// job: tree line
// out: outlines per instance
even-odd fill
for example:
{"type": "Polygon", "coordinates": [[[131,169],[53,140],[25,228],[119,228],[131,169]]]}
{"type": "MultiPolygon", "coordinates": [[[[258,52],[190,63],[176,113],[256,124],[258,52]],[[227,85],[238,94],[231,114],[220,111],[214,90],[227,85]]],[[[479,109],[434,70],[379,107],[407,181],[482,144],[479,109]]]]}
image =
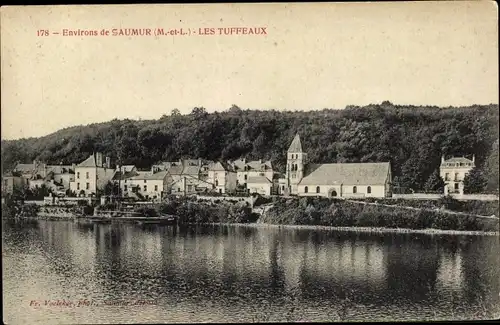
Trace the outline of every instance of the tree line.
{"type": "Polygon", "coordinates": [[[152,164],[162,161],[173,161],[184,158],[202,158],[212,160],[241,158],[271,160],[277,170],[283,172],[286,164],[286,152],[295,134],[299,131],[303,147],[311,163],[352,162],[391,162],[395,186],[411,189],[415,191],[431,190],[441,186],[436,178],[442,155],[476,157],[477,171],[481,181],[471,181],[491,192],[498,190],[498,105],[476,105],[467,107],[401,106],[386,101],[380,104],[373,104],[362,107],[349,106],[342,110],[326,109],[306,112],[302,111],[254,110],[242,109],[235,105],[223,112],[209,113],[202,107],[195,107],[190,114],[182,115],[175,109],[156,120],[118,120],[62,129],[45,137],[3,141],[1,150],[3,171],[9,170],[18,162],[28,163],[36,159],[51,164],[66,164],[77,163],[87,158],[90,153],[98,151],[123,164],[134,164],[140,169],[148,169],[152,164]]]}

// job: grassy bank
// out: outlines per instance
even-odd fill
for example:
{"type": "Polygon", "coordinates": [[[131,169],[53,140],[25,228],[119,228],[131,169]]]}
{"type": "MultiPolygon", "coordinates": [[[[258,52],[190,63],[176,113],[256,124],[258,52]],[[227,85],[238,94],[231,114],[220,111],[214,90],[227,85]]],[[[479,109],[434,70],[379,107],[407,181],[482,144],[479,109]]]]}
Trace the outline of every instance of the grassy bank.
{"type": "MultiPolygon", "coordinates": [[[[366,205],[337,199],[337,200],[318,198],[276,198],[271,208],[265,212],[260,221],[264,223],[275,224],[302,225],[314,225],[338,227],[361,227],[384,228],[428,229],[497,232],[499,224],[498,219],[481,219],[469,214],[457,215],[451,214],[438,210],[432,210],[438,206],[419,206],[420,210],[410,210],[396,206],[391,207],[374,205],[366,205]]],[[[412,201],[413,205],[427,203],[417,203],[412,201]]],[[[403,202],[397,202],[399,206],[403,202]]]]}

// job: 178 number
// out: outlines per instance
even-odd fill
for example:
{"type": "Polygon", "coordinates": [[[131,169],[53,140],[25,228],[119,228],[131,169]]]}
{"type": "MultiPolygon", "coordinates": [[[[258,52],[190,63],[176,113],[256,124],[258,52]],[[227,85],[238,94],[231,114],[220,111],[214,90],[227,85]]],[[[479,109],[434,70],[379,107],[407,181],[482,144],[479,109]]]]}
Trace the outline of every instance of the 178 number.
{"type": "Polygon", "coordinates": [[[37,36],[49,36],[49,31],[47,30],[38,30],[37,32],[37,36]]]}

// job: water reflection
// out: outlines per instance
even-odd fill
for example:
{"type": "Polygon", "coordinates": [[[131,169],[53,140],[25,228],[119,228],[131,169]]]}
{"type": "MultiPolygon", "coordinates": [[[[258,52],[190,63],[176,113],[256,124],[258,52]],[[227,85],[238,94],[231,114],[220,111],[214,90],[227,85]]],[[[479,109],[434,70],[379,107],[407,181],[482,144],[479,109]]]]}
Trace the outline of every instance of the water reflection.
{"type": "Polygon", "coordinates": [[[65,320],[91,322],[150,321],[169,322],[173,321],[338,320],[339,315],[351,320],[416,319],[469,319],[491,317],[499,312],[499,242],[497,237],[447,236],[430,236],[407,234],[368,234],[281,228],[260,228],[229,226],[196,226],[188,227],[140,226],[121,224],[93,225],[56,221],[41,221],[34,227],[7,227],[4,231],[4,296],[7,302],[4,312],[11,320],[24,319],[32,323],[38,320],[52,320],[50,310],[32,311],[27,304],[30,300],[44,297],[99,300],[110,299],[155,299],[158,305],[139,308],[102,306],[73,313],[57,314],[65,320]],[[17,288],[31,285],[35,276],[40,284],[27,290],[17,288]],[[25,316],[19,316],[17,305],[25,306],[25,316]],[[29,269],[34,262],[39,267],[29,269]]]}

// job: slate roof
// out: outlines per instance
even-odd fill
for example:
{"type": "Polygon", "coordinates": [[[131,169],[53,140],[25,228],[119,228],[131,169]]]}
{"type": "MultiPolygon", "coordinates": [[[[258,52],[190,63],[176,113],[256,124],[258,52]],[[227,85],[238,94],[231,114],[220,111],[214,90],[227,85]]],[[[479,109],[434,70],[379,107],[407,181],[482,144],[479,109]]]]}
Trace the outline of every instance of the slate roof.
{"type": "Polygon", "coordinates": [[[127,172],[115,171],[115,172],[112,179],[115,180],[122,180],[129,179],[133,177],[138,175],[138,173],[136,172],[127,172]]]}
{"type": "Polygon", "coordinates": [[[256,176],[252,177],[248,177],[247,182],[247,184],[252,183],[257,183],[261,184],[264,183],[268,184],[272,183],[267,177],[261,176],[256,176]]]}
{"type": "Polygon", "coordinates": [[[260,170],[272,169],[272,165],[271,161],[261,161],[257,160],[253,161],[246,161],[242,159],[239,159],[235,161],[234,160],[233,165],[237,171],[245,171],[245,166],[249,171],[253,170],[262,171],[260,170]]]}
{"type": "Polygon", "coordinates": [[[198,166],[185,166],[183,172],[183,174],[195,176],[199,176],[198,175],[200,171],[200,167],[198,166]]]}
{"type": "Polygon", "coordinates": [[[95,156],[96,155],[92,154],[85,160],[76,166],[81,167],[97,167],[95,156]]]}
{"type": "Polygon", "coordinates": [[[218,161],[210,166],[209,170],[214,171],[227,171],[234,172],[234,170],[232,166],[226,162],[220,161],[218,161]]]}
{"type": "Polygon", "coordinates": [[[299,134],[297,133],[294,138],[288,150],[288,152],[302,152],[302,147],[299,134]]]}
{"type": "Polygon", "coordinates": [[[117,171],[127,172],[131,172],[135,167],[135,165],[123,165],[119,167],[117,165],[117,171]]]}
{"type": "Polygon", "coordinates": [[[168,172],[166,171],[161,171],[156,173],[152,173],[148,171],[147,172],[139,171],[141,172],[137,172],[137,175],[130,178],[130,179],[135,180],[162,180],[167,176],[168,172]]]}
{"type": "Polygon", "coordinates": [[[306,167],[305,177],[300,181],[299,185],[338,185],[342,184],[347,185],[381,185],[385,184],[390,170],[390,162],[385,162],[383,163],[344,163],[322,164],[311,164],[306,167]]]}
{"type": "Polygon", "coordinates": [[[474,163],[473,161],[464,157],[453,157],[443,161],[446,163],[474,163]]]}
{"type": "Polygon", "coordinates": [[[73,166],[69,165],[51,165],[47,166],[47,173],[49,173],[51,172],[57,175],[58,174],[74,174],[73,166]]]}
{"type": "Polygon", "coordinates": [[[173,175],[181,175],[184,169],[182,165],[175,165],[168,168],[168,172],[173,175]]]}
{"type": "Polygon", "coordinates": [[[34,171],[37,165],[33,164],[22,164],[20,163],[16,165],[14,169],[22,173],[29,173],[34,171]]]}

